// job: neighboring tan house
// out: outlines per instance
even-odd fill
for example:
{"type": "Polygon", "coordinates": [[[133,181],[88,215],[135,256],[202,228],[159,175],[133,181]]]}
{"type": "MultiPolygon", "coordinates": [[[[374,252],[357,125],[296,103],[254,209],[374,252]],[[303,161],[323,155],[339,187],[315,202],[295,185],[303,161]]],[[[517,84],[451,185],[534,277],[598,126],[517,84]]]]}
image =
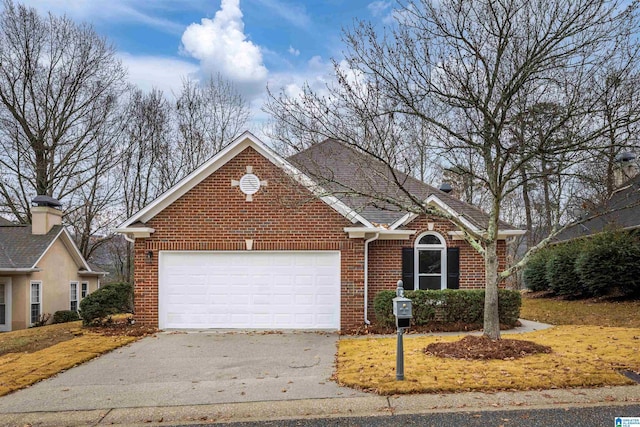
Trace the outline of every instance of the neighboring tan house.
{"type": "MultiPolygon", "coordinates": [[[[354,195],[345,189],[350,186],[390,193],[398,190],[386,181],[390,170],[381,163],[331,139],[285,160],[247,131],[207,162],[122,224],[115,230],[135,240],[135,312],[137,321],[163,328],[309,329],[350,330],[373,320],[373,298],[382,289],[395,289],[397,281],[403,277],[405,289],[471,289],[484,287],[484,260],[465,240],[453,224],[440,218],[409,214],[382,202],[354,195]]],[[[395,171],[415,196],[454,215],[479,232],[486,228],[487,215],[435,188],[395,171]]],[[[505,268],[506,238],[524,233],[501,222],[500,226],[499,259],[501,268],[505,268]]]]}
{"type": "Polygon", "coordinates": [[[31,208],[32,225],[14,224],[0,217],[0,331],[9,331],[27,328],[38,322],[43,315],[63,310],[78,310],[81,299],[99,287],[99,277],[105,273],[92,270],[79,251],[68,232],[61,224],[63,212],[57,209],[60,205],[57,200],[44,196],[37,196],[33,202],[39,205],[31,208]]]}

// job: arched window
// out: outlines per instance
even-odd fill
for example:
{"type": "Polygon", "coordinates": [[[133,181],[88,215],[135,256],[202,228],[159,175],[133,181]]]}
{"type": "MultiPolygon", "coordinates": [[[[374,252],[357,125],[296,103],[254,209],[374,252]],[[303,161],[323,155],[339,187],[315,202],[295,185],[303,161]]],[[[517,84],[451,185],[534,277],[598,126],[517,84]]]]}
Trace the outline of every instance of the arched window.
{"type": "Polygon", "coordinates": [[[447,253],[446,242],[442,236],[435,232],[427,232],[422,234],[415,240],[414,263],[414,289],[425,289],[438,290],[447,288],[447,274],[446,270],[447,264],[447,253]]]}

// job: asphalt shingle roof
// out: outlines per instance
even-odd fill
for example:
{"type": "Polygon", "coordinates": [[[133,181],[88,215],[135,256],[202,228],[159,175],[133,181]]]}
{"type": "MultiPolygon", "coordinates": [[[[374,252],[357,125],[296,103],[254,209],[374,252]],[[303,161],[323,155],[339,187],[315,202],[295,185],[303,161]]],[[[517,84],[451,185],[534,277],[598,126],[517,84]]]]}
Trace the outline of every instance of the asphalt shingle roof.
{"type": "MultiPolygon", "coordinates": [[[[372,223],[390,225],[404,216],[407,212],[385,200],[397,200],[406,206],[411,198],[401,190],[405,189],[418,200],[426,200],[430,195],[434,195],[456,212],[480,229],[486,229],[489,217],[485,212],[417,179],[389,167],[383,162],[332,139],[328,139],[290,157],[288,161],[317,182],[321,186],[372,223]]],[[[499,229],[514,229],[514,227],[504,222],[500,222],[499,229]]]]}
{"type": "Polygon", "coordinates": [[[14,224],[7,222],[0,222],[0,268],[32,268],[37,261],[59,233],[62,228],[61,224],[54,226],[47,234],[41,235],[34,235],[32,234],[30,225],[18,225],[14,224]]]}
{"type": "Polygon", "coordinates": [[[576,224],[565,229],[556,238],[557,241],[563,241],[595,234],[609,229],[632,228],[640,226],[640,174],[629,180],[615,192],[612,195],[608,201],[597,207],[587,215],[594,217],[585,221],[580,224],[576,224]]]}

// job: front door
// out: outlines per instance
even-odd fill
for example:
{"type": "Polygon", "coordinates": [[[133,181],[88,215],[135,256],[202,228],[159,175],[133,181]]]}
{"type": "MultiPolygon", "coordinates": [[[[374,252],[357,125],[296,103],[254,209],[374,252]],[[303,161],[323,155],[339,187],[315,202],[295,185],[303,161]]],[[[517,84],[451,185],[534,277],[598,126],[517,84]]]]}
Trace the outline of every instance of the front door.
{"type": "Polygon", "coordinates": [[[0,332],[4,332],[11,331],[11,278],[0,278],[0,332]]]}

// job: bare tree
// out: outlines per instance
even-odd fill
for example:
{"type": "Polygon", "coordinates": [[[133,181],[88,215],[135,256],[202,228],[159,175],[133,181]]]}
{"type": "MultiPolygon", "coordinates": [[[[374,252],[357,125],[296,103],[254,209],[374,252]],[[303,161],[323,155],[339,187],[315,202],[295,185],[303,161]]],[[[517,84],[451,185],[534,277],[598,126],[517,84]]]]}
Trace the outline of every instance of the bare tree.
{"type": "MultiPolygon", "coordinates": [[[[498,271],[497,247],[499,222],[505,200],[530,180],[542,177],[547,172],[534,169],[533,162],[541,156],[556,162],[570,153],[595,148],[607,129],[620,129],[638,121],[636,109],[623,110],[605,127],[599,118],[602,112],[599,106],[609,85],[602,77],[604,68],[614,58],[629,69],[637,69],[637,49],[621,49],[637,37],[637,6],[626,7],[618,1],[582,0],[444,0],[437,2],[423,0],[402,3],[396,13],[397,27],[380,36],[371,24],[361,23],[345,34],[347,67],[335,64],[336,82],[328,86],[326,93],[315,93],[307,86],[300,97],[272,96],[265,108],[287,132],[280,135],[294,145],[299,142],[296,138],[311,132],[336,139],[366,152],[394,167],[397,163],[398,145],[413,143],[393,135],[404,116],[416,117],[430,129],[430,153],[449,159],[473,158],[475,168],[463,170],[487,190],[488,227],[480,233],[470,229],[457,218],[426,205],[403,186],[403,182],[390,170],[392,184],[399,187],[400,197],[386,201],[408,211],[436,215],[449,219],[459,227],[471,245],[484,256],[486,276],[484,334],[494,339],[499,338],[497,289],[500,282],[520,268],[527,258],[504,271],[498,271]],[[550,131],[569,125],[581,129],[569,138],[553,138],[539,141],[514,139],[509,130],[520,114],[534,105],[559,100],[562,107],[550,131]],[[524,180],[521,173],[525,166],[531,166],[524,180]]],[[[551,234],[530,250],[536,250],[549,242],[551,234]]]]}
{"type": "Polygon", "coordinates": [[[30,222],[29,204],[32,197],[38,194],[53,196],[63,201],[76,191],[93,180],[100,169],[94,168],[96,159],[104,153],[104,132],[109,128],[125,73],[112,48],[87,25],[78,25],[65,17],[39,16],[35,10],[5,0],[0,17],[0,164],[4,177],[0,184],[0,203],[21,222],[30,222]]]}
{"type": "Polygon", "coordinates": [[[183,80],[182,88],[175,105],[175,109],[177,132],[177,143],[174,149],[174,154],[178,156],[174,165],[174,176],[179,177],[194,170],[198,166],[222,149],[245,129],[250,113],[248,104],[232,83],[224,79],[219,74],[211,77],[202,84],[193,80],[183,80]]]}

